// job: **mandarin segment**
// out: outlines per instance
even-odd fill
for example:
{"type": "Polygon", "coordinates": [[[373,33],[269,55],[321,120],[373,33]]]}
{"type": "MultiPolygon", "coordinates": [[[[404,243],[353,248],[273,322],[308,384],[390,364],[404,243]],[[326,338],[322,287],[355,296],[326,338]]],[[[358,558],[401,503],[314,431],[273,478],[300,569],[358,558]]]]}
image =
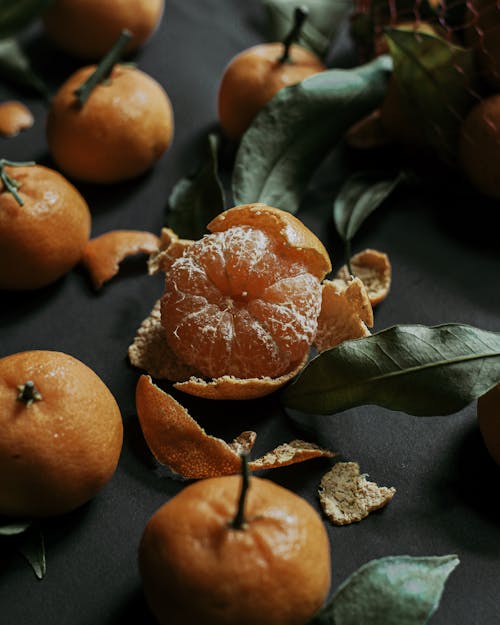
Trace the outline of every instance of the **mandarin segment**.
{"type": "Polygon", "coordinates": [[[152,254],[158,250],[160,239],[155,235],[149,232],[132,230],[114,230],[94,238],[89,241],[83,251],[82,262],[90,274],[93,285],[96,289],[100,289],[104,283],[108,281],[119,272],[119,265],[126,258],[141,253],[152,254]]]}

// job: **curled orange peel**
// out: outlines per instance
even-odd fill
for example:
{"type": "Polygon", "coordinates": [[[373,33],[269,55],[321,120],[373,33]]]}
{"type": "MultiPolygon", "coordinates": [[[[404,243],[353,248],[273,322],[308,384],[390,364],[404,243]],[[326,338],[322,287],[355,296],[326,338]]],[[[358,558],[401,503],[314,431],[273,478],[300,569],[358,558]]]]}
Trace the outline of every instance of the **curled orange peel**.
{"type": "Polygon", "coordinates": [[[160,243],[160,238],[150,232],[131,230],[114,230],[89,240],[83,252],[81,262],[88,271],[95,289],[99,289],[119,272],[119,264],[127,257],[140,253],[151,254],[157,251],[160,243]]]}
{"type": "MultiPolygon", "coordinates": [[[[392,272],[391,264],[387,254],[374,249],[366,249],[351,257],[350,263],[354,273],[363,283],[365,287],[372,306],[375,306],[386,298],[389,292],[391,284],[392,272]]],[[[348,282],[351,277],[346,264],[339,269],[335,278],[348,282]]]]}
{"type": "Polygon", "coordinates": [[[22,131],[31,127],[34,123],[34,118],[30,110],[22,103],[18,101],[12,100],[10,101],[6,101],[0,104],[0,135],[7,138],[15,136],[22,131]]]}
{"type": "Polygon", "coordinates": [[[148,262],[148,271],[151,276],[160,271],[166,272],[177,258],[181,257],[184,251],[194,241],[186,239],[180,239],[176,233],[171,228],[162,228],[158,248],[150,256],[148,262]]]}
{"type": "MultiPolygon", "coordinates": [[[[136,407],[139,420],[147,445],[158,462],[169,467],[172,471],[188,479],[199,479],[239,473],[241,469],[240,453],[249,453],[253,446],[256,438],[255,432],[244,432],[230,444],[219,438],[207,434],[180,403],[153,383],[149,375],[141,375],[136,386],[136,407]]],[[[319,457],[332,457],[334,453],[309,443],[298,441],[292,441],[249,463],[250,470],[270,469],[288,465],[319,457]]]]}
{"type": "Polygon", "coordinates": [[[364,285],[359,278],[353,278],[347,281],[337,279],[323,281],[323,288],[322,305],[318,321],[318,329],[314,344],[319,352],[332,348],[346,340],[367,336],[371,333],[368,328],[373,326],[373,311],[364,285]]]}

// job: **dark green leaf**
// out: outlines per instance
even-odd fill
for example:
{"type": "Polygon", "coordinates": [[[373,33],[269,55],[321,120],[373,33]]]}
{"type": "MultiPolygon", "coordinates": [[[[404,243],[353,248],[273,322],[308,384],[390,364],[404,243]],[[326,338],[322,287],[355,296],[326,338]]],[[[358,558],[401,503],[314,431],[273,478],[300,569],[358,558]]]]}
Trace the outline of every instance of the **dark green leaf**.
{"type": "Polygon", "coordinates": [[[21,520],[8,520],[3,517],[0,521],[0,536],[11,536],[18,535],[24,532],[31,525],[31,521],[21,520]]]}
{"type": "Polygon", "coordinates": [[[17,33],[26,26],[44,10],[53,0],[0,0],[0,38],[5,38],[17,33]]]}
{"type": "Polygon", "coordinates": [[[0,77],[18,87],[27,88],[45,97],[48,97],[48,88],[42,80],[34,71],[29,60],[16,40],[12,39],[0,40],[0,77]]]}
{"type": "Polygon", "coordinates": [[[414,415],[425,416],[450,414],[459,410],[485,393],[500,381],[500,333],[490,332],[465,325],[450,324],[433,327],[417,325],[395,326],[364,338],[347,341],[318,355],[304,368],[299,376],[282,394],[284,405],[309,413],[330,414],[365,404],[373,404],[414,415]]]}
{"type": "Polygon", "coordinates": [[[438,608],[447,578],[459,563],[457,556],[450,555],[439,557],[426,557],[392,556],[374,560],[363,566],[346,580],[337,590],[325,608],[311,621],[308,625],[425,625],[438,608]]]}
{"type": "Polygon", "coordinates": [[[385,93],[387,80],[392,66],[389,56],[381,56],[369,64],[350,70],[328,70],[308,78],[301,83],[281,90],[256,117],[242,139],[237,153],[233,176],[233,191],[235,202],[239,204],[262,202],[295,213],[311,176],[324,158],[333,148],[351,125],[366,115],[380,104],[385,93]]]}
{"type": "Polygon", "coordinates": [[[452,160],[456,157],[456,149],[461,123],[464,117],[477,98],[474,94],[474,84],[476,73],[473,57],[473,50],[460,47],[438,36],[422,32],[416,33],[413,28],[390,28],[386,30],[389,46],[394,62],[394,73],[398,83],[402,107],[426,136],[427,140],[438,149],[443,157],[452,160]]]}
{"type": "Polygon", "coordinates": [[[46,570],[46,561],[44,539],[41,528],[37,525],[32,525],[22,536],[18,548],[19,550],[31,566],[37,578],[41,579],[45,576],[46,570]]]}
{"type": "Polygon", "coordinates": [[[340,30],[353,7],[353,2],[348,0],[263,0],[268,12],[271,24],[271,40],[276,41],[283,41],[293,24],[293,17],[294,9],[298,6],[305,6],[308,10],[308,17],[302,28],[301,36],[298,43],[311,50],[321,57],[325,56],[340,30]]]}
{"type": "Polygon", "coordinates": [[[169,198],[169,204],[168,225],[182,238],[199,239],[206,233],[206,225],[211,219],[224,210],[224,192],[217,173],[217,156],[219,140],[216,134],[209,134],[206,155],[200,167],[193,176],[181,179],[175,186],[169,198]]]}
{"type": "Polygon", "coordinates": [[[405,177],[403,172],[391,179],[380,179],[379,175],[368,172],[359,172],[349,177],[342,187],[334,203],[334,221],[338,232],[344,241],[351,241],[367,217],[383,202],[405,177]]]}

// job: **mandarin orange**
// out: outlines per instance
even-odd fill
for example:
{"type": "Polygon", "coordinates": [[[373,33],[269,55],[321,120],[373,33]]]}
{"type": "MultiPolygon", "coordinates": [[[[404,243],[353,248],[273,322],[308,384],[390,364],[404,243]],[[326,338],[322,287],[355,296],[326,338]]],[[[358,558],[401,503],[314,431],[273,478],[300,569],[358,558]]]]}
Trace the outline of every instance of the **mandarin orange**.
{"type": "Polygon", "coordinates": [[[257,114],[282,88],[296,84],[308,77],[326,69],[325,65],[316,54],[292,42],[298,37],[302,23],[306,14],[297,8],[294,27],[284,43],[276,42],[259,44],[243,51],[230,60],[223,73],[218,92],[218,111],[220,124],[226,135],[233,140],[238,140],[245,132],[257,114]]]}
{"type": "Polygon", "coordinates": [[[294,493],[268,480],[250,476],[248,492],[244,493],[240,476],[225,476],[202,480],[189,485],[159,509],[146,526],[139,548],[139,564],[145,595],[151,609],[161,625],[256,625],[304,625],[321,607],[329,591],[331,570],[328,537],[320,516],[309,503],[294,493]]]}
{"type": "Polygon", "coordinates": [[[51,154],[58,166],[69,176],[86,182],[103,183],[113,183],[136,177],[152,167],[172,142],[174,123],[171,102],[163,87],[149,75],[133,67],[118,64],[113,67],[108,78],[95,86],[84,104],[80,104],[75,91],[85,83],[96,70],[96,66],[87,66],[76,71],[59,89],[52,101],[47,122],[47,138],[51,154]]]}
{"type": "Polygon", "coordinates": [[[40,288],[57,280],[78,263],[90,235],[91,217],[87,203],[75,187],[56,171],[40,165],[16,166],[3,165],[0,161],[2,176],[0,183],[0,289],[24,290],[40,288]]]}
{"type": "Polygon", "coordinates": [[[96,60],[107,52],[124,28],[132,32],[132,39],[127,45],[126,52],[132,52],[145,43],[153,33],[160,21],[164,6],[164,0],[54,0],[43,15],[43,24],[47,35],[57,46],[66,52],[83,59],[96,60]]]}
{"type": "Polygon", "coordinates": [[[213,233],[191,244],[166,272],[164,293],[161,302],[161,318],[168,344],[179,359],[210,379],[227,375],[242,378],[277,377],[291,370],[307,356],[316,333],[322,298],[321,280],[331,268],[330,260],[324,246],[305,225],[289,213],[260,203],[235,207],[223,213],[207,226],[213,233]]]}
{"type": "Polygon", "coordinates": [[[93,497],[109,480],[116,469],[122,445],[123,429],[119,407],[109,389],[94,371],[77,359],[62,352],[36,350],[16,353],[0,359],[0,474],[0,514],[15,517],[42,517],[65,513],[78,507],[93,497]]]}

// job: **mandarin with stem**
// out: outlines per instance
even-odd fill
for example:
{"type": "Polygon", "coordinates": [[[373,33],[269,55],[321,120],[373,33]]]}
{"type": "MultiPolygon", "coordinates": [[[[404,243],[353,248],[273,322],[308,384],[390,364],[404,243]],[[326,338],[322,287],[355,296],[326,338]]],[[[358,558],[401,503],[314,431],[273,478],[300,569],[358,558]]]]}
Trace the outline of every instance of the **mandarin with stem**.
{"type": "Polygon", "coordinates": [[[308,502],[294,493],[268,480],[249,476],[245,460],[241,477],[236,475],[204,479],[189,485],[160,508],[152,517],[145,528],[139,548],[139,566],[147,602],[161,625],[256,625],[304,625],[321,608],[329,591],[331,575],[329,539],[320,516],[308,502]]]}
{"type": "Polygon", "coordinates": [[[95,372],[79,360],[60,351],[32,350],[9,355],[0,359],[0,471],[2,478],[0,485],[0,514],[15,517],[43,517],[61,514],[75,509],[94,497],[112,477],[117,465],[122,446],[123,430],[120,410],[110,390],[95,372]]]}

